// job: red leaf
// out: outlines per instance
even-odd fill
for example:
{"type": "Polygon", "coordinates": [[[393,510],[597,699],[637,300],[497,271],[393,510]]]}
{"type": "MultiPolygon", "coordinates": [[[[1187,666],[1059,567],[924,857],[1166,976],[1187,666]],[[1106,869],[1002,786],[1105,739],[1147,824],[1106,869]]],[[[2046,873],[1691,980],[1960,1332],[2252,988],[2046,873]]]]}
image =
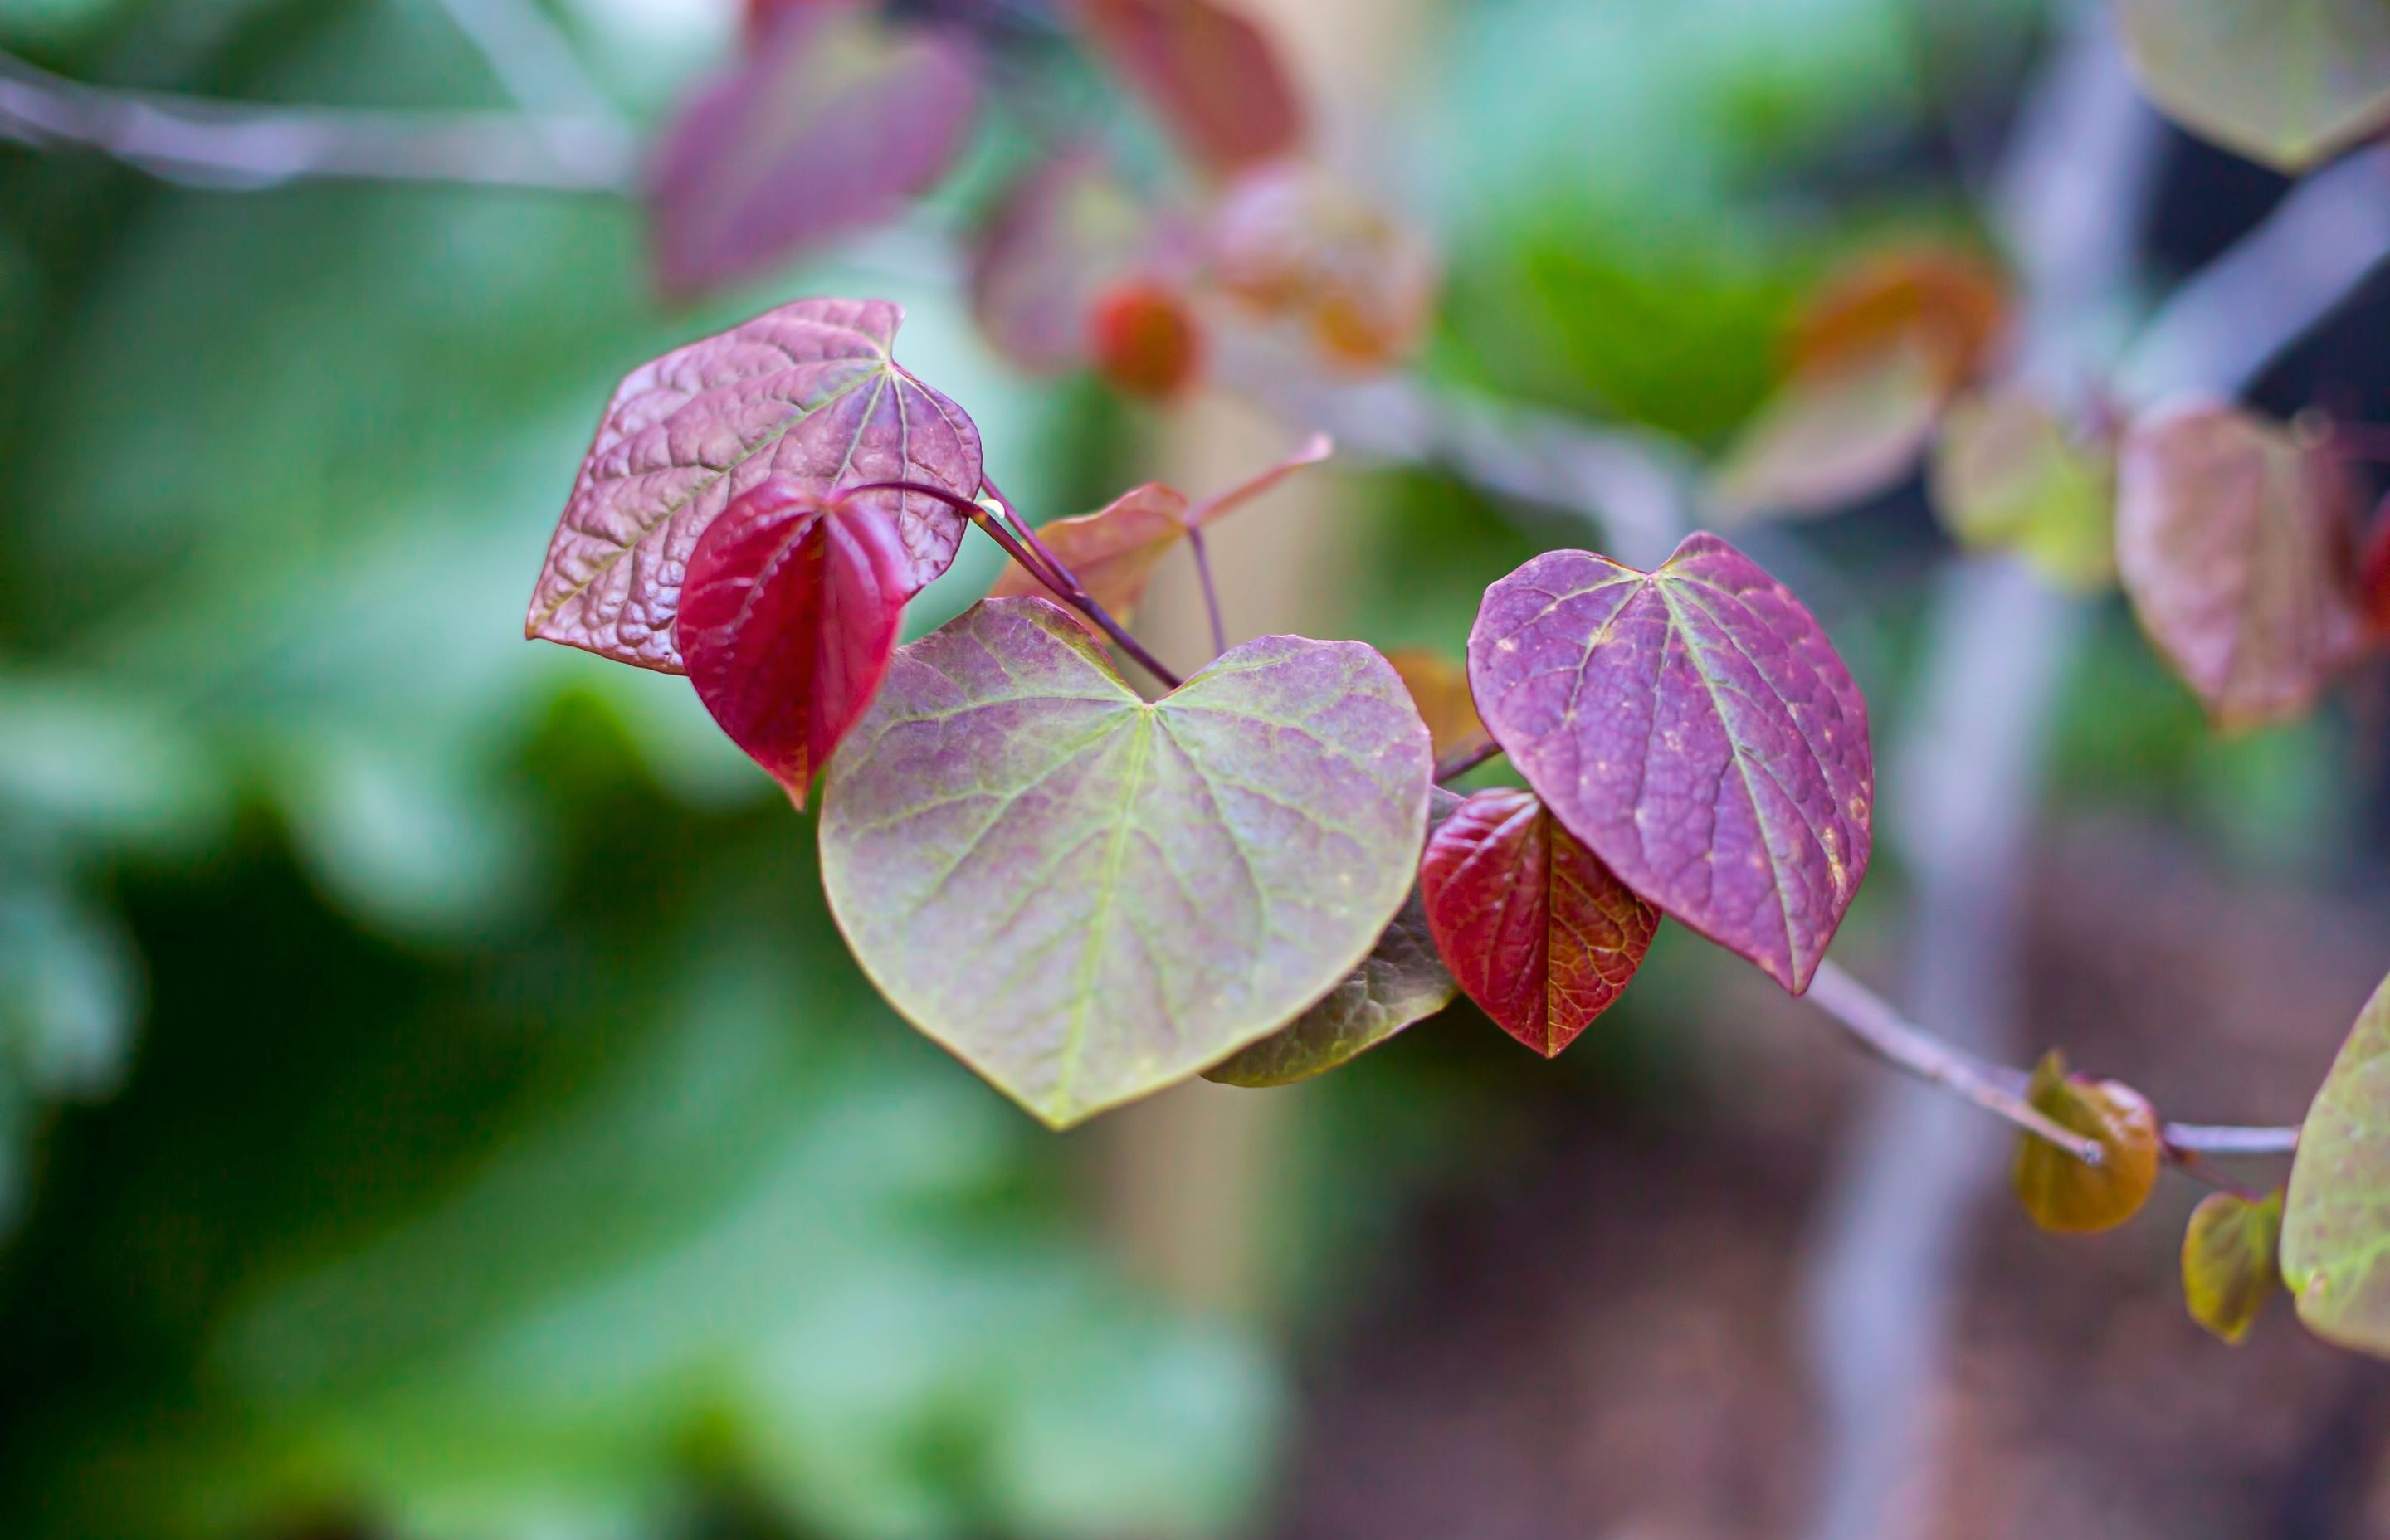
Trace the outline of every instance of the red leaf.
{"type": "Polygon", "coordinates": [[[1132,280],[1110,287],[1095,298],[1090,313],[1090,329],[1098,371],[1108,382],[1127,393],[1150,397],[1168,397],[1183,390],[1196,375],[1202,358],[1202,336],[1191,313],[1176,289],[1149,280],[1132,280]]]}
{"type": "Polygon", "coordinates": [[[1618,997],[1640,964],[1660,916],[1626,889],[1603,864],[1558,824],[1533,792],[1498,788],[1472,794],[1428,840],[1420,870],[1421,892],[1437,949],[1463,990],[1512,1036],[1548,1058],[1555,1056],[1618,997]]]}
{"type": "Polygon", "coordinates": [[[688,563],[678,625],[684,658],[699,695],[725,733],[779,782],[801,809],[812,777],[876,695],[896,648],[907,586],[907,556],[883,514],[852,500],[830,505],[797,484],[775,480],[743,495],[706,530],[688,563]]]}
{"type": "Polygon", "coordinates": [[[1824,632],[1788,590],[1721,538],[1696,533],[1660,568],[1647,574],[1582,550],[1539,556],[1488,589],[1468,645],[1471,689],[1488,731],[1560,821],[1645,902],[1756,964],[1794,994],[1804,990],[1864,877],[1871,849],[1872,765],[1864,700],[1824,632]]]}
{"type": "Polygon", "coordinates": [[[700,91],[667,131],[653,172],[649,206],[662,284],[670,294],[686,295],[771,270],[808,249],[893,217],[947,170],[966,144],[975,102],[976,63],[967,46],[948,32],[889,26],[854,0],[794,6],[775,20],[749,58],[700,91]]]}
{"type": "Polygon", "coordinates": [[[1216,172],[1278,157],[1294,148],[1303,134],[1302,115],[1292,85],[1267,35],[1250,19],[1212,0],[1078,0],[1078,20],[1094,45],[1164,122],[1190,158],[1216,172]]]}
{"type": "Polygon", "coordinates": [[[2390,636],[2390,497],[2386,497],[2375,512],[2368,533],[2359,567],[2359,581],[2365,618],[2371,635],[2378,639],[2390,636]]]}
{"type": "MultiPolygon", "coordinates": [[[[983,472],[978,430],[959,407],[893,363],[893,347],[903,311],[886,301],[807,300],[795,302],[656,359],[627,376],[606,411],[554,536],[532,600],[525,634],[662,672],[683,672],[674,635],[683,570],[701,533],[732,499],[772,479],[790,480],[824,499],[842,485],[902,478],[942,485],[961,498],[976,494],[983,472]]],[[[910,588],[923,586],[950,566],[967,524],[944,503],[914,493],[872,493],[867,501],[892,520],[908,554],[910,588]]]]}

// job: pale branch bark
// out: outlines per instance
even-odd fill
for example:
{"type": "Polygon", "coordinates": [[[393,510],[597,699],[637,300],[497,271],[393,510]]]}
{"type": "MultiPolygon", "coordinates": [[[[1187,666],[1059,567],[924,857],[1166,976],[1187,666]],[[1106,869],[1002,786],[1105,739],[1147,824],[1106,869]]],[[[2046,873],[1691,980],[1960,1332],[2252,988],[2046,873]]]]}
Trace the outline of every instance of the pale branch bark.
{"type": "Polygon", "coordinates": [[[163,179],[225,189],[253,189],[318,178],[482,186],[573,192],[629,193],[636,188],[638,162],[636,137],[619,118],[516,111],[364,109],[227,102],[170,94],[117,90],[79,83],[0,52],[0,137],[37,146],[71,145],[96,150],[163,179]]]}

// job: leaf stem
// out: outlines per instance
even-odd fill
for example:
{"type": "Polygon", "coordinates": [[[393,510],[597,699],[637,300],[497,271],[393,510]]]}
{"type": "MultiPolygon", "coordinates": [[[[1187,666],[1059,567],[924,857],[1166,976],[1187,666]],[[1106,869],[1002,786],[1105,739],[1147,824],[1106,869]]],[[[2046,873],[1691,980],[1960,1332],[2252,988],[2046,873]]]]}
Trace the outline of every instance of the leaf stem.
{"type": "Polygon", "coordinates": [[[1205,602],[1215,658],[1227,650],[1224,622],[1203,530],[1190,520],[1187,532],[1205,602]]]}
{"type": "Polygon", "coordinates": [[[1440,785],[1457,778],[1499,756],[1503,751],[1489,738],[1481,736],[1435,763],[1433,778],[1440,785]]]}

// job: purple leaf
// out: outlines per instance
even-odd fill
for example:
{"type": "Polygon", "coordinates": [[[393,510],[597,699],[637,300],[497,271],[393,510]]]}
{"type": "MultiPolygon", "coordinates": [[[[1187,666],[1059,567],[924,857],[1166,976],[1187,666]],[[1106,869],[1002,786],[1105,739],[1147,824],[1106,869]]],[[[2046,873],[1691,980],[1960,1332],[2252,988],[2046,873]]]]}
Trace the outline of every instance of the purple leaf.
{"type": "Polygon", "coordinates": [[[1192,237],[1178,222],[1157,215],[1095,150],[1074,147],[1034,168],[1008,191],[976,242],[970,276],[973,314],[996,348],[1019,367],[1038,372],[1059,372],[1088,364],[1095,353],[1092,319],[1099,296],[1123,281],[1142,276],[1176,283],[1190,276],[1192,237]]]}
{"type": "Polygon", "coordinates": [[[1659,571],[1646,574],[1582,550],[1539,556],[1488,589],[1469,643],[1470,683],[1487,729],[1562,825],[1648,904],[1753,961],[1795,994],[1805,989],[1865,873],[1870,854],[1873,778],[1865,705],[1822,629],[1788,591],[1718,536],[1694,533],[1659,571]]]}
{"type": "Polygon", "coordinates": [[[901,1013],[1042,1120],[1059,1128],[1191,1076],[1287,1024],[1346,979],[1372,949],[1411,891],[1430,797],[1429,736],[1390,666],[1363,644],[1268,636],[1232,649],[1161,701],[1146,702],[1125,686],[1094,638],[1054,605],[1030,598],[987,601],[899,654],[876,703],[832,761],[822,803],[821,858],[831,909],[861,965],[901,1013]]]}
{"type": "Polygon", "coordinates": [[[790,483],[772,481],[739,498],[700,537],[689,561],[677,630],[692,683],[715,721],[739,746],[778,780],[800,809],[812,777],[875,696],[893,654],[908,592],[908,558],[881,512],[852,502],[828,504],[790,483]]]}
{"type": "Polygon", "coordinates": [[[1248,17],[1216,0],[1077,0],[1076,14],[1090,40],[1174,134],[1184,152],[1209,170],[1225,171],[1275,158],[1293,148],[1303,136],[1303,122],[1293,86],[1268,35],[1248,17]]]}
{"type": "MultiPolygon", "coordinates": [[[[654,360],[623,380],[603,417],[552,542],[531,604],[525,633],[664,673],[685,672],[674,632],[684,567],[705,528],[734,499],[772,478],[786,480],[825,500],[838,486],[897,479],[938,484],[966,498],[978,493],[982,471],[979,433],[960,408],[894,364],[891,351],[903,311],[888,302],[800,301],[654,360]]],[[[916,494],[869,493],[855,498],[893,520],[910,564],[906,583],[918,590],[951,564],[966,521],[944,503],[916,494]]]]}
{"type": "Polygon", "coordinates": [[[683,296],[770,270],[829,239],[884,222],[945,173],[966,145],[975,103],[976,63],[965,45],[944,31],[889,26],[866,6],[841,0],[790,8],[773,19],[752,54],[692,99],[664,137],[652,174],[649,205],[661,280],[668,292],[683,296]]]}

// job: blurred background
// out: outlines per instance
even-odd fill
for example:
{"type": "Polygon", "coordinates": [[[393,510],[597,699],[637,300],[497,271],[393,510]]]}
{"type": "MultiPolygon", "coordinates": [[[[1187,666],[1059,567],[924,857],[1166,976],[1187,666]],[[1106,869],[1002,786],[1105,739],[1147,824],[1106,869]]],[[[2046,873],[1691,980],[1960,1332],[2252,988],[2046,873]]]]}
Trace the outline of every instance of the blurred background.
{"type": "MultiPolygon", "coordinates": [[[[1408,453],[1368,385],[1330,379],[1317,403],[1219,369],[1158,403],[1075,368],[1024,372],[977,325],[956,239],[1058,135],[1106,135],[1137,168],[1162,160],[1137,88],[1106,81],[1038,0],[894,6],[891,25],[974,28],[987,96],[960,160],[902,214],[688,294],[661,289],[643,206],[592,166],[645,140],[766,24],[729,0],[0,0],[0,1534],[197,1540],[1097,1537],[2316,1536],[2390,1533],[2390,1370],[2307,1339],[2280,1303],[2235,1351],[2184,1315],[2174,1255],[2195,1187],[2171,1181],[2135,1226],[2088,1240],[2044,1236],[2002,1199],[2000,1136],[1957,1101],[1909,1098],[1756,973],[1674,928],[1621,1007],[1547,1065],[1462,1004],[1331,1075],[1283,1091],[1191,1085],[1062,1137],[1046,1135],[880,1003],[826,917],[810,825],[718,735],[685,683],[521,639],[521,609],[599,406],[623,373],[664,349],[799,294],[885,294],[909,307],[900,356],[978,418],[995,472],[1034,519],[1086,510],[1150,476],[1204,493],[1257,468],[1322,421],[1358,447],[1221,528],[1229,632],[1308,631],[1458,655],[1483,586],[1542,547],[1608,545],[1595,513],[1496,485],[1501,454],[1408,453]],[[128,127],[56,82],[244,104],[270,129],[315,108],[559,121],[552,174],[293,175],[270,133],[227,158],[128,152],[128,127]]],[[[1777,391],[1805,295],[1887,239],[2000,250],[1996,181],[2036,98],[2090,42],[2032,0],[1248,0],[1306,97],[1319,152],[1435,251],[1441,295],[1392,378],[1497,415],[1625,428],[1718,455],[1777,391]]],[[[1943,1029],[2021,1061],[2053,1044],[2186,1120],[2295,1122],[2390,951],[2390,693],[2366,674],[2303,723],[2220,737],[2112,595],[2066,596],[2000,558],[1959,554],[1908,471],[1830,519],[1755,529],[1747,543],[1818,610],[1872,702],[1888,838],[1835,956],[1943,1029]]],[[[2125,96],[2133,190],[2064,217],[2115,227],[2127,279],[2068,333],[2108,338],[2277,208],[2287,181],[2164,125],[2125,96]]],[[[2368,283],[2247,384],[2261,404],[2390,421],[2390,289],[2368,283]]],[[[1166,657],[1204,657],[1200,605],[1174,569],[1149,631],[1166,657]]],[[[911,617],[925,629],[983,593],[996,563],[977,545],[911,617]]]]}

